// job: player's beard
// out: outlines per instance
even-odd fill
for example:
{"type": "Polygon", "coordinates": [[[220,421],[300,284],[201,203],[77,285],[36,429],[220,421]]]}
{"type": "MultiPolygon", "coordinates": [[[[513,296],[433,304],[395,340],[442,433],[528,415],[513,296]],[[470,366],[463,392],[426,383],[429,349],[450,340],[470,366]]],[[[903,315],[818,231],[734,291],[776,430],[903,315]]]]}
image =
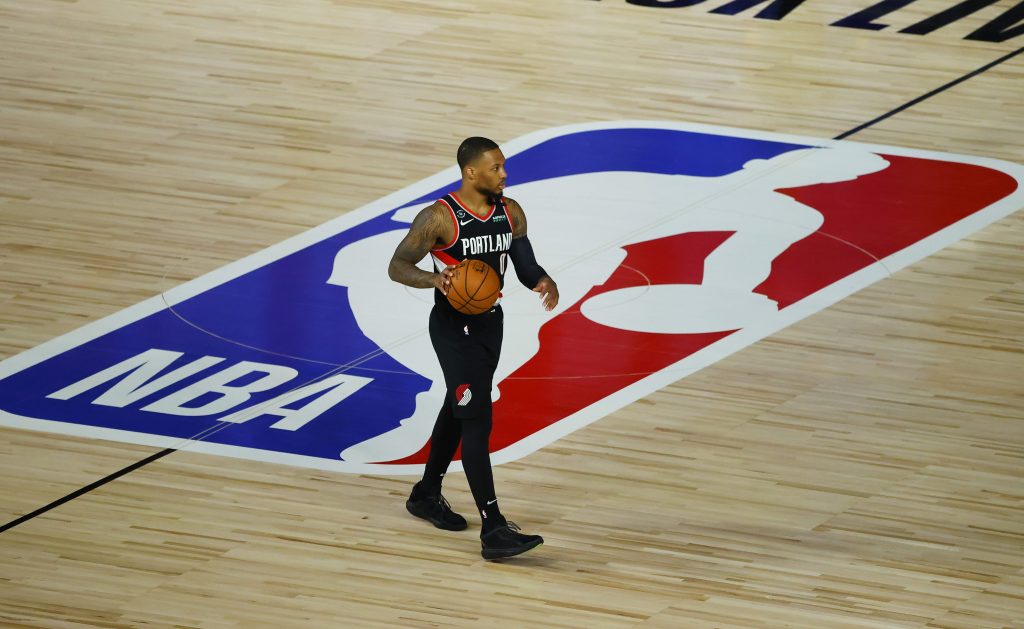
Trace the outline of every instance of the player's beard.
{"type": "Polygon", "coordinates": [[[503,189],[502,184],[505,182],[501,182],[501,184],[496,184],[492,189],[477,189],[492,203],[496,203],[503,195],[503,189]]]}

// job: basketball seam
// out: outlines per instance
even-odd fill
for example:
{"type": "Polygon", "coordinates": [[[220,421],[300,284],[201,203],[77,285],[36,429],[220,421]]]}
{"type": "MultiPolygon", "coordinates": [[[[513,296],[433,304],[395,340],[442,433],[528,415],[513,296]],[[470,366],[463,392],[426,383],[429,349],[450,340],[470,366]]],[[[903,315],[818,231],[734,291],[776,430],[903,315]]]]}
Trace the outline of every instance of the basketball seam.
{"type": "MultiPolygon", "coordinates": [[[[480,289],[483,285],[491,271],[490,265],[486,265],[484,274],[481,277],[475,289],[470,296],[471,300],[476,300],[476,295],[480,289]]],[[[467,281],[469,279],[467,273],[467,281]]],[[[467,266],[468,269],[468,263],[467,266]]]]}
{"type": "MultiPolygon", "coordinates": [[[[462,312],[467,308],[473,298],[461,290],[465,288],[465,277],[463,280],[461,286],[457,283],[458,278],[453,276],[453,281],[449,290],[449,302],[455,310],[462,312]],[[450,298],[453,292],[456,300],[450,298]],[[462,303],[456,303],[457,300],[462,303]]],[[[468,258],[456,266],[456,272],[460,277],[466,268],[458,269],[461,266],[468,266],[467,262],[468,258]]]]}
{"type": "Polygon", "coordinates": [[[475,296],[474,299],[478,301],[484,301],[490,298],[501,291],[500,285],[499,283],[499,287],[490,293],[481,297],[482,296],[475,296]]]}
{"type": "MultiPolygon", "coordinates": [[[[476,292],[474,294],[474,301],[479,301],[484,302],[491,301],[491,297],[500,294],[501,286],[500,277],[498,278],[497,287],[495,290],[487,294],[482,297],[478,296],[479,291],[490,276],[498,273],[489,265],[487,265],[485,274],[481,280],[476,292]]],[[[492,302],[490,305],[482,309],[482,311],[488,310],[493,304],[492,302]]]]}
{"type": "MultiPolygon", "coordinates": [[[[488,310],[493,304],[482,306],[477,305],[473,302],[484,302],[500,291],[500,279],[497,289],[478,299],[477,295],[492,273],[496,273],[491,266],[484,263],[485,268],[484,272],[475,288],[470,292],[467,286],[469,276],[468,271],[460,286],[453,281],[450,292],[454,291],[458,304],[449,297],[449,302],[458,311],[471,315],[480,314],[488,310]]],[[[467,258],[457,266],[464,266],[463,271],[467,271],[470,263],[478,260],[467,258]]]]}

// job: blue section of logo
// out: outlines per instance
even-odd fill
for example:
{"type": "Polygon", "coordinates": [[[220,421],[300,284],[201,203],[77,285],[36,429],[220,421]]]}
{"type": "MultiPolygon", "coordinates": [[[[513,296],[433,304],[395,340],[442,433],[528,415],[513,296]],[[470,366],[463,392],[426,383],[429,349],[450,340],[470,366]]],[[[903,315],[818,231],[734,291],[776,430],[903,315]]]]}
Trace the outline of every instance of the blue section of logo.
{"type": "MultiPolygon", "coordinates": [[[[201,439],[215,443],[332,459],[346,448],[389,430],[413,412],[416,394],[430,388],[427,379],[398,363],[362,333],[350,309],[347,288],[327,283],[337,252],[347,244],[408,225],[393,221],[388,211],[175,305],[138,320],[0,380],[0,408],[14,415],[186,439],[211,431],[201,439]],[[186,408],[198,408],[225,395],[215,390],[182,404],[186,411],[174,415],[142,408],[243,361],[293,369],[297,375],[268,390],[252,392],[243,403],[210,415],[190,415],[186,408]],[[72,395],[47,397],[69,386],[153,349],[184,354],[148,379],[147,383],[206,356],[224,359],[185,378],[121,406],[96,403],[97,398],[130,375],[130,370],[72,395]],[[287,391],[339,373],[365,378],[364,385],[297,429],[270,428],[282,415],[262,415],[241,423],[224,424],[221,418],[272,399],[287,391]]],[[[750,159],[766,159],[806,146],[685,131],[631,128],[578,132],[548,140],[507,158],[510,184],[592,172],[627,171],[714,177],[734,172],[750,159]]],[[[239,388],[266,375],[257,368],[222,386],[239,388]]],[[[458,185],[453,182],[402,205],[430,201],[458,185]]],[[[297,409],[317,398],[315,394],[294,403],[297,409]]],[[[389,281],[381,268],[381,281],[389,281]]]]}
{"type": "MultiPolygon", "coordinates": [[[[809,146],[685,131],[650,128],[625,128],[575,133],[549,140],[507,158],[506,169],[509,174],[509,185],[522,184],[545,179],[598,172],[624,171],[702,177],[718,177],[737,171],[748,161],[755,159],[768,159],[789,151],[809,146]]],[[[421,196],[415,201],[432,201],[452,188],[454,183],[421,196]]]]}

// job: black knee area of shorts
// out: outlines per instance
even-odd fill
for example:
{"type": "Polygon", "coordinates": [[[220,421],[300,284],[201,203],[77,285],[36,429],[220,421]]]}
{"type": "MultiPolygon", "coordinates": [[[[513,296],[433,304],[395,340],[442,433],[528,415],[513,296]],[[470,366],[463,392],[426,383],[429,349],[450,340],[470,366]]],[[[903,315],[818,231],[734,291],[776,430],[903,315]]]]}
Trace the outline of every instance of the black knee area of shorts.
{"type": "Polygon", "coordinates": [[[472,316],[462,315],[449,308],[435,305],[431,313],[429,325],[430,338],[443,372],[448,395],[446,401],[450,405],[453,416],[460,419],[490,419],[492,411],[491,389],[500,354],[503,331],[503,313],[499,305],[488,313],[472,316]]]}

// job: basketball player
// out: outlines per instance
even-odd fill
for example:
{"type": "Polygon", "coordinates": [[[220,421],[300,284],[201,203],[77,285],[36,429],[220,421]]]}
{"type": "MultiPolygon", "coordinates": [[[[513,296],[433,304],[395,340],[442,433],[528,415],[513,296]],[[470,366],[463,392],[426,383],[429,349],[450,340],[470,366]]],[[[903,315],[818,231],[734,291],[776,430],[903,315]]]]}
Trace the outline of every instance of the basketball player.
{"type": "Polygon", "coordinates": [[[540,295],[543,307],[550,312],[558,303],[558,287],[537,262],[527,235],[527,222],[522,208],[514,200],[501,196],[506,183],[505,159],[497,144],[485,138],[471,137],[461,143],[456,158],[462,173],[461,187],[418,213],[389,263],[389,277],[409,287],[434,288],[435,303],[429,318],[429,336],[445,377],[446,395],[431,435],[430,449],[423,477],[413,488],[406,505],[410,513],[446,530],[465,530],[467,520],[453,511],[441,494],[442,480],[461,440],[463,467],[482,520],[481,541],[483,558],[496,559],[518,555],[543,543],[541,536],[522,534],[515,524],[506,520],[498,508],[489,454],[489,440],[492,424],[492,382],[499,358],[503,334],[503,313],[500,304],[480,315],[463,315],[447,302],[453,266],[467,257],[485,261],[502,276],[510,258],[520,282],[540,295]],[[432,255],[436,272],[423,271],[415,266],[428,252],[432,255]]]}

